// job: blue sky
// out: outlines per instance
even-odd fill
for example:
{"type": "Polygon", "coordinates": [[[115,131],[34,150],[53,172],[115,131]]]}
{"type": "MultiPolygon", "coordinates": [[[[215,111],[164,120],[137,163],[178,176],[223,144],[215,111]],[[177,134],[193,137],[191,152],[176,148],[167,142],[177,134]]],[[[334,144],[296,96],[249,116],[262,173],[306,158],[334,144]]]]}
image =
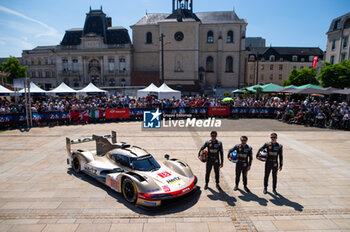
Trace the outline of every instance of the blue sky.
{"type": "MultiPolygon", "coordinates": [[[[171,13],[171,0],[131,0],[127,1],[113,0],[61,0],[57,1],[51,0],[0,0],[0,57],[21,56],[22,50],[31,49],[37,46],[58,45],[67,29],[83,27],[85,16],[90,6],[94,9],[98,9],[102,5],[104,13],[111,17],[113,26],[122,26],[128,29],[131,38],[131,30],[129,26],[134,24],[147,13],[171,13]]],[[[326,33],[333,18],[337,17],[350,12],[350,0],[214,0],[194,0],[194,12],[219,11],[230,11],[234,9],[239,17],[248,20],[247,37],[265,37],[267,46],[298,46],[319,47],[325,51],[327,39],[326,33]]]]}

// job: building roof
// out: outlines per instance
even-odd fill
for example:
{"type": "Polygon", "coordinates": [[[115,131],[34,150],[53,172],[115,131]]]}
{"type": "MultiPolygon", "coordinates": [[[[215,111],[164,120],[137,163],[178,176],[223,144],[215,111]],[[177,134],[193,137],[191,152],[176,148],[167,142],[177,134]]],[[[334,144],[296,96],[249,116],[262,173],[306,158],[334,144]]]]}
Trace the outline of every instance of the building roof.
{"type": "Polygon", "coordinates": [[[332,20],[331,24],[327,33],[334,32],[332,31],[337,31],[341,29],[350,28],[350,12],[348,13],[343,15],[332,20]]]}
{"type": "MultiPolygon", "coordinates": [[[[220,11],[216,12],[201,12],[193,14],[197,18],[199,19],[202,24],[207,24],[228,23],[247,23],[246,19],[241,19],[237,16],[235,12],[231,11],[220,11]]],[[[158,13],[148,13],[143,17],[135,24],[136,26],[145,25],[155,25],[159,23],[160,22],[165,22],[176,18],[170,17],[172,16],[168,14],[158,13]]],[[[186,21],[186,19],[190,19],[195,20],[195,19],[196,18],[188,17],[183,19],[186,21]]]]}
{"type": "Polygon", "coordinates": [[[320,48],[316,47],[250,47],[252,48],[248,48],[249,54],[261,54],[261,55],[267,52],[272,50],[277,53],[281,55],[296,55],[313,56],[318,55],[316,56],[321,56],[323,55],[323,51],[320,48]]]}
{"type": "Polygon", "coordinates": [[[86,15],[85,23],[84,24],[84,28],[73,28],[66,31],[62,41],[61,40],[61,45],[66,46],[78,45],[81,44],[81,38],[85,36],[99,36],[103,37],[105,44],[126,44],[131,43],[130,36],[129,38],[128,30],[122,27],[111,27],[111,25],[108,25],[108,21],[106,15],[101,9],[97,10],[91,10],[86,15]]]}

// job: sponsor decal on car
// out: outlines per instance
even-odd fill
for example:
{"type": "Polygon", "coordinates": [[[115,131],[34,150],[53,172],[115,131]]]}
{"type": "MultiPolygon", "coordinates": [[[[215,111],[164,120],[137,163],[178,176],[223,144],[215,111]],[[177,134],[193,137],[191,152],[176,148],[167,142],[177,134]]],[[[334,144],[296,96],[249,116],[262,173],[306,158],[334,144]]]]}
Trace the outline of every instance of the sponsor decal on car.
{"type": "Polygon", "coordinates": [[[165,178],[171,176],[171,174],[169,172],[165,171],[164,172],[158,173],[158,177],[159,176],[163,178],[165,178]]]}
{"type": "Polygon", "coordinates": [[[158,204],[156,202],[152,202],[146,201],[144,199],[143,203],[149,205],[155,206],[158,204]]]}
{"type": "Polygon", "coordinates": [[[147,193],[156,192],[160,190],[159,188],[154,188],[156,189],[151,189],[147,190],[147,193]]]}
{"type": "Polygon", "coordinates": [[[170,192],[171,191],[169,187],[170,186],[165,185],[163,186],[162,187],[165,193],[166,192],[170,192]]]}
{"type": "Polygon", "coordinates": [[[86,166],[83,168],[88,172],[94,175],[97,175],[97,170],[93,168],[86,166]]]}
{"type": "Polygon", "coordinates": [[[165,181],[169,184],[173,184],[177,182],[181,181],[181,178],[177,177],[173,177],[175,178],[172,178],[165,181]]]}

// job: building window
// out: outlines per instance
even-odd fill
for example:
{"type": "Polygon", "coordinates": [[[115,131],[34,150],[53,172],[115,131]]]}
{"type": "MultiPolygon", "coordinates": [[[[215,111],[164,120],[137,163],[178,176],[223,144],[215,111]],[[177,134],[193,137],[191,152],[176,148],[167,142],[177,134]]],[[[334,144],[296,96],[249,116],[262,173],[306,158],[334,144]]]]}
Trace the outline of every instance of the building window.
{"type": "Polygon", "coordinates": [[[279,66],[279,70],[283,70],[283,65],[281,63],[279,66]]]}
{"type": "Polygon", "coordinates": [[[279,80],[282,80],[282,74],[279,74],[279,80]]]}
{"type": "Polygon", "coordinates": [[[274,62],[275,60],[275,56],[271,55],[269,58],[270,62],[274,62]]]}
{"type": "Polygon", "coordinates": [[[296,69],[298,67],[294,66],[293,65],[293,69],[296,69]]]}
{"type": "Polygon", "coordinates": [[[346,58],[346,53],[342,53],[344,54],[341,54],[341,62],[345,60],[346,58]]]}
{"type": "Polygon", "coordinates": [[[305,58],[301,58],[301,62],[305,62],[305,58]]]}
{"type": "Polygon", "coordinates": [[[64,72],[68,71],[68,60],[66,59],[62,59],[63,66],[63,70],[64,72]]]}
{"type": "Polygon", "coordinates": [[[314,56],[309,56],[309,62],[313,62],[314,56]]]}
{"type": "Polygon", "coordinates": [[[233,43],[233,31],[228,31],[227,34],[227,41],[226,39],[227,43],[233,43]]]}
{"type": "Polygon", "coordinates": [[[313,67],[314,66],[309,66],[309,69],[312,69],[313,67]]]}
{"type": "Polygon", "coordinates": [[[344,38],[343,41],[343,48],[347,48],[348,46],[348,42],[349,36],[348,36],[344,38]]]}
{"type": "Polygon", "coordinates": [[[266,65],[261,65],[260,68],[262,70],[264,70],[264,66],[266,65]]]}
{"type": "Polygon", "coordinates": [[[126,81],[127,80],[123,79],[120,81],[120,85],[123,87],[125,87],[126,83],[126,81]]]}
{"type": "Polygon", "coordinates": [[[300,69],[303,69],[304,67],[305,66],[300,66],[300,69]]]}
{"type": "Polygon", "coordinates": [[[274,69],[274,65],[272,63],[270,66],[270,70],[273,70],[274,69]]]}
{"type": "Polygon", "coordinates": [[[124,73],[126,70],[126,62],[125,58],[120,58],[119,61],[119,72],[120,72],[124,73]]]}
{"type": "Polygon", "coordinates": [[[249,77],[249,79],[253,79],[253,74],[250,74],[249,77]]]}
{"type": "Polygon", "coordinates": [[[340,19],[338,20],[336,20],[334,26],[334,28],[332,29],[336,30],[340,29],[340,19]]]}
{"type": "Polygon", "coordinates": [[[213,72],[214,70],[213,68],[214,64],[213,66],[214,62],[213,57],[209,56],[208,58],[207,56],[206,63],[206,72],[213,72]]]}
{"type": "Polygon", "coordinates": [[[334,64],[334,56],[331,56],[330,61],[331,64],[334,64]]]}
{"type": "Polygon", "coordinates": [[[46,56],[45,61],[46,66],[48,63],[48,58],[46,56]]]}
{"type": "Polygon", "coordinates": [[[35,77],[35,72],[33,70],[31,73],[31,77],[35,77]]]}
{"type": "Polygon", "coordinates": [[[109,82],[109,86],[115,86],[115,80],[114,79],[110,79],[109,82]]]}
{"type": "Polygon", "coordinates": [[[232,56],[228,56],[226,59],[226,67],[225,72],[233,72],[233,60],[232,56]]]}
{"type": "Polygon", "coordinates": [[[270,74],[270,80],[273,80],[273,74],[270,74]]]}
{"type": "Polygon", "coordinates": [[[293,62],[297,62],[297,56],[292,56],[292,60],[293,62]]]}
{"type": "Polygon", "coordinates": [[[147,32],[146,35],[146,44],[152,44],[153,43],[152,40],[152,33],[151,32],[147,32]]]}
{"type": "Polygon", "coordinates": [[[283,60],[282,56],[279,60],[280,61],[282,62],[283,60]]]}
{"type": "Polygon", "coordinates": [[[255,61],[255,59],[254,55],[250,55],[249,57],[249,61],[255,61]]]}
{"type": "Polygon", "coordinates": [[[264,80],[264,74],[261,74],[260,76],[260,80],[264,80]]]}
{"type": "Polygon", "coordinates": [[[69,79],[67,78],[65,78],[64,81],[65,84],[69,86],[69,79]]]}
{"type": "Polygon", "coordinates": [[[46,71],[46,75],[44,75],[48,78],[52,77],[50,75],[52,74],[48,71],[46,71]]]}
{"type": "Polygon", "coordinates": [[[214,35],[213,31],[208,31],[207,34],[207,43],[214,43],[214,35]]]}
{"type": "Polygon", "coordinates": [[[254,70],[254,64],[252,65],[250,65],[250,70],[254,70]]]}
{"type": "Polygon", "coordinates": [[[79,87],[79,83],[78,79],[74,79],[73,82],[74,87],[79,87]]]}
{"type": "Polygon", "coordinates": [[[72,62],[73,62],[72,71],[74,72],[78,72],[78,59],[73,59],[72,62]]]}
{"type": "Polygon", "coordinates": [[[336,40],[333,40],[332,43],[332,50],[335,50],[336,46],[336,40]]]}
{"type": "Polygon", "coordinates": [[[109,58],[108,61],[108,69],[109,73],[113,73],[114,71],[115,66],[113,65],[115,65],[114,60],[114,58],[109,58]]]}

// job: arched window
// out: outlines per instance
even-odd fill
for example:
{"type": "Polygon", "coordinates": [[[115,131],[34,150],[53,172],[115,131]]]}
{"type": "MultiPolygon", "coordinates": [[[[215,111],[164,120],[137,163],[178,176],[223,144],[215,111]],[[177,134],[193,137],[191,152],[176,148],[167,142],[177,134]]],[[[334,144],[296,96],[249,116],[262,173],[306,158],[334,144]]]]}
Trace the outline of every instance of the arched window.
{"type": "Polygon", "coordinates": [[[214,72],[214,62],[213,57],[209,56],[208,58],[207,56],[206,63],[206,72],[214,72]]]}
{"type": "Polygon", "coordinates": [[[226,59],[225,73],[226,72],[233,72],[233,60],[232,56],[228,56],[226,59]]]}
{"type": "Polygon", "coordinates": [[[74,85],[74,87],[79,87],[79,80],[78,79],[74,79],[73,81],[74,85]]]}
{"type": "Polygon", "coordinates": [[[214,43],[214,33],[212,31],[208,31],[207,36],[207,43],[214,43]]]}
{"type": "Polygon", "coordinates": [[[152,33],[151,32],[147,32],[146,35],[146,44],[152,44],[152,33]]]}
{"type": "Polygon", "coordinates": [[[227,43],[233,43],[233,31],[228,31],[227,34],[227,41],[226,39],[227,43]]]}
{"type": "Polygon", "coordinates": [[[110,79],[109,82],[109,86],[115,86],[115,80],[114,79],[110,79]]]}

